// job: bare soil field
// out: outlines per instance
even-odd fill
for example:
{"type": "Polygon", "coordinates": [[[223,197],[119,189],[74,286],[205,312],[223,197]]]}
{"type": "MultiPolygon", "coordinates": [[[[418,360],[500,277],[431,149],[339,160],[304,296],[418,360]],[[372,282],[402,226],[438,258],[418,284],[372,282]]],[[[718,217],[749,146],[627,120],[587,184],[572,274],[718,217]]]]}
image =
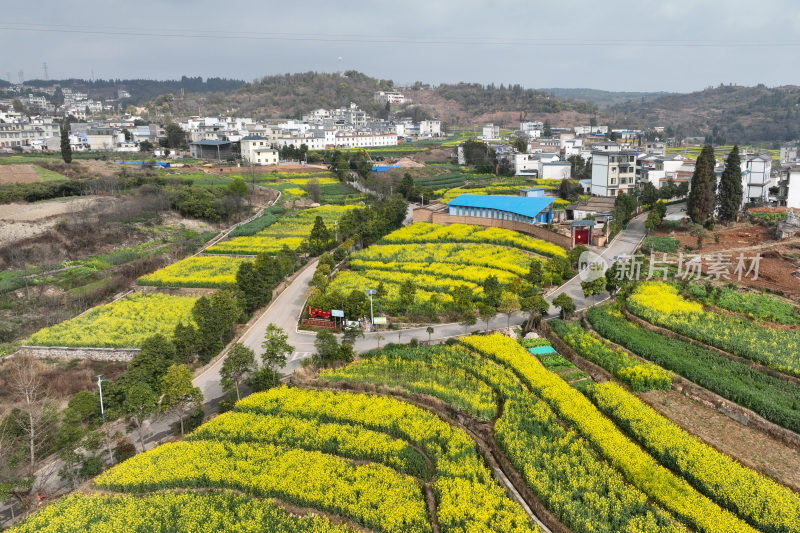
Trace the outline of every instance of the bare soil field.
{"type": "Polygon", "coordinates": [[[743,425],[711,408],[691,399],[676,391],[652,391],[638,395],[657,411],[716,449],[759,471],[796,491],[800,490],[800,471],[797,467],[800,462],[800,451],[761,432],[743,425]]]}
{"type": "Polygon", "coordinates": [[[34,236],[49,230],[58,222],[61,217],[74,214],[96,205],[104,205],[113,206],[118,200],[112,197],[87,196],[45,201],[36,203],[24,204],[15,203],[0,205],[0,244],[5,244],[34,236]]]}
{"type": "Polygon", "coordinates": [[[0,184],[21,183],[32,183],[39,182],[40,180],[34,168],[34,165],[28,164],[11,164],[7,165],[0,165],[0,184]]]}
{"type": "MultiPolygon", "coordinates": [[[[281,172],[298,173],[315,173],[329,170],[328,165],[314,164],[306,165],[279,165],[259,166],[253,167],[259,173],[281,172]]],[[[200,167],[203,171],[216,174],[235,174],[242,173],[244,169],[250,169],[246,166],[239,167],[227,166],[213,168],[209,167],[200,167]]]]}
{"type": "Polygon", "coordinates": [[[779,242],[774,237],[772,228],[747,223],[743,223],[709,232],[709,238],[704,239],[702,249],[698,251],[696,238],[684,232],[672,231],[658,231],[657,235],[672,237],[680,241],[679,248],[687,253],[694,254],[700,253],[705,256],[712,256],[718,253],[735,258],[741,253],[748,259],[758,253],[761,257],[758,279],[742,278],[741,284],[757,288],[783,292],[788,296],[800,297],[800,278],[795,275],[800,269],[800,238],[788,239],[779,242]]]}

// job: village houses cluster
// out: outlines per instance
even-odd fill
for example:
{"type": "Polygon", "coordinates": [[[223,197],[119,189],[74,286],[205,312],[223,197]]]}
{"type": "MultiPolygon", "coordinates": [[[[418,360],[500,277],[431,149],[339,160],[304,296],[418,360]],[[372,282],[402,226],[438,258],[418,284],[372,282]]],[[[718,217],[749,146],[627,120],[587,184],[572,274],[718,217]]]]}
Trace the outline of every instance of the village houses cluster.
{"type": "MultiPolygon", "coordinates": [[[[686,155],[667,151],[668,141],[663,128],[655,126],[647,132],[592,124],[565,128],[538,121],[524,121],[510,135],[497,124],[486,124],[476,137],[495,149],[499,161],[504,161],[519,176],[548,179],[579,179],[584,192],[594,197],[614,197],[622,193],[631,193],[649,183],[657,188],[689,182],[694,171],[695,160],[686,155]],[[576,155],[591,169],[590,177],[573,175],[576,155]],[[523,138],[526,148],[522,150],[512,147],[508,138],[523,138]]],[[[439,120],[414,121],[410,118],[394,117],[390,120],[373,117],[353,103],[337,109],[316,109],[295,120],[255,120],[251,118],[224,116],[192,116],[176,121],[184,133],[189,156],[203,159],[232,160],[238,151],[242,164],[273,165],[281,163],[280,149],[290,147],[311,150],[370,148],[382,148],[420,139],[442,137],[445,133],[439,120]]],[[[59,117],[70,116],[74,119],[69,125],[69,142],[74,151],[139,152],[144,143],[152,147],[155,156],[181,156],[179,152],[162,147],[159,141],[166,138],[165,123],[147,121],[133,114],[113,114],[130,95],[123,87],[117,90],[117,99],[101,101],[90,99],[87,94],[56,86],[36,89],[35,95],[23,83],[10,88],[26,112],[15,111],[11,98],[0,99],[0,151],[58,150],[60,146],[59,117]]],[[[800,161],[797,144],[788,144],[781,149],[779,162],[775,166],[769,153],[743,153],[741,157],[743,203],[770,203],[777,205],[800,206],[800,161]]],[[[400,91],[376,91],[372,97],[376,103],[390,105],[408,104],[409,99],[400,91]]],[[[720,177],[726,162],[718,159],[716,171],[720,177]]],[[[463,164],[461,149],[457,146],[453,156],[463,164]]]]}

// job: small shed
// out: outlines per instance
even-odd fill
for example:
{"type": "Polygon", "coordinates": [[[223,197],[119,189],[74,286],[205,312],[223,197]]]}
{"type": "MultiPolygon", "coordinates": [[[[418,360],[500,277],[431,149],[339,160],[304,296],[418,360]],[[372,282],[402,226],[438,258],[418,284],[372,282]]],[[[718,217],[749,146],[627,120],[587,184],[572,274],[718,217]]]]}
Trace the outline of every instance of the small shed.
{"type": "Polygon", "coordinates": [[[594,228],[597,223],[593,220],[577,220],[571,222],[571,235],[573,247],[581,244],[589,246],[590,245],[594,245],[594,228]]]}
{"type": "Polygon", "coordinates": [[[540,187],[533,187],[531,188],[525,188],[520,190],[519,196],[533,198],[544,198],[544,189],[540,187]]]}
{"type": "Polygon", "coordinates": [[[192,158],[203,159],[225,160],[232,155],[232,142],[223,140],[201,140],[190,144],[190,153],[192,158]]]}

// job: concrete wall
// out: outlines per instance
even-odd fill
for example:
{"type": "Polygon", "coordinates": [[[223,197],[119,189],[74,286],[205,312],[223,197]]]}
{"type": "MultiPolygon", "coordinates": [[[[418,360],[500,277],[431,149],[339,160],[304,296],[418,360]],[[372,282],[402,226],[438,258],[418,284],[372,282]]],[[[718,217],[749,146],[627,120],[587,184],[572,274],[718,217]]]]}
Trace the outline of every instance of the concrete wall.
{"type": "Polygon", "coordinates": [[[571,248],[571,241],[570,237],[554,232],[539,226],[513,221],[477,217],[453,215],[446,213],[432,213],[431,222],[444,225],[457,223],[474,225],[488,227],[497,227],[512,230],[531,235],[536,237],[558,245],[566,249],[571,248]]]}
{"type": "Polygon", "coordinates": [[[141,349],[115,348],[64,347],[38,346],[21,346],[15,354],[26,355],[37,358],[46,359],[85,359],[101,361],[119,361],[126,362],[131,360],[141,349]]]}

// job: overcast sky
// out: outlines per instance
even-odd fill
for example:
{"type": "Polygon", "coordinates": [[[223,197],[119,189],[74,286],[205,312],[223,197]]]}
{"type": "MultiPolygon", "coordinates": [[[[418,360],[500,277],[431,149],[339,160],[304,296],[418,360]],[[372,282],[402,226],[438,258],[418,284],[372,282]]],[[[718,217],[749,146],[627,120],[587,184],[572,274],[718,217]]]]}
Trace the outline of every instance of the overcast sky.
{"type": "Polygon", "coordinates": [[[636,2],[612,0],[407,0],[403,1],[365,0],[285,0],[281,2],[218,0],[85,0],[81,2],[16,2],[3,6],[0,27],[0,75],[16,83],[20,69],[26,79],[43,77],[43,62],[47,64],[50,79],[73,77],[174,79],[182,75],[234,77],[250,81],[263,75],[313,70],[326,72],[354,69],[379,78],[391,78],[398,82],[445,82],[518,83],[528,88],[571,87],[640,91],[691,91],[722,83],[781,85],[800,83],[800,3],[796,0],[677,0],[636,2]]]}

